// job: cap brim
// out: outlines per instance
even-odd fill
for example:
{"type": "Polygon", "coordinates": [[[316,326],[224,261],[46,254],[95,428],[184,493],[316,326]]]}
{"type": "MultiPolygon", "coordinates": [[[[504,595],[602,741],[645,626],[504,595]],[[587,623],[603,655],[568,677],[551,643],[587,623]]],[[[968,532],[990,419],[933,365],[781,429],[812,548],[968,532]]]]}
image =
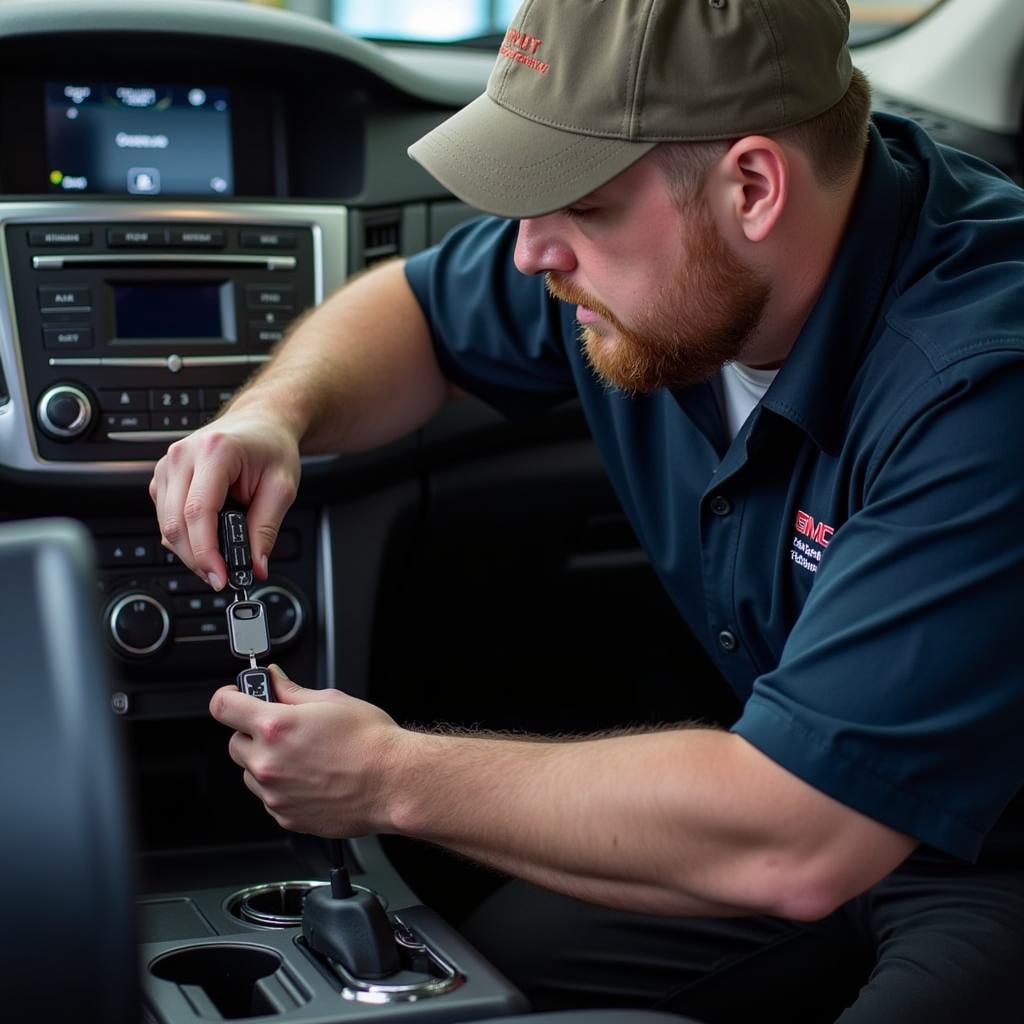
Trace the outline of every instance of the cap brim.
{"type": "Polygon", "coordinates": [[[657,143],[628,141],[576,134],[535,122],[501,107],[485,93],[411,146],[407,153],[459,199],[485,212],[516,219],[541,216],[574,203],[616,177],[653,148],[657,143]]]}

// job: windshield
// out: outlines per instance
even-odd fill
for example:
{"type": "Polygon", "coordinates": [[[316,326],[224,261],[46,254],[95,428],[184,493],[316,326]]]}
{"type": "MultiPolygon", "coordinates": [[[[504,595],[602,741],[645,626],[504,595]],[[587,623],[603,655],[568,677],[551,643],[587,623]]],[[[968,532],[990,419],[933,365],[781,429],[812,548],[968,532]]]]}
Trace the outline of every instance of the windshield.
{"type": "Polygon", "coordinates": [[[414,41],[453,42],[485,38],[505,31],[521,4],[521,0],[448,0],[427,4],[419,0],[334,0],[334,23],[352,34],[373,38],[414,41]]]}
{"type": "MultiPolygon", "coordinates": [[[[332,12],[334,24],[352,34],[378,39],[410,41],[451,42],[477,41],[484,45],[490,45],[489,37],[503,33],[520,6],[521,0],[440,0],[427,4],[420,0],[334,0],[332,12]]],[[[856,44],[879,38],[910,25],[942,0],[911,0],[907,2],[892,0],[851,0],[851,43],[856,44]]],[[[307,9],[308,5],[286,2],[284,6],[307,9]]]]}

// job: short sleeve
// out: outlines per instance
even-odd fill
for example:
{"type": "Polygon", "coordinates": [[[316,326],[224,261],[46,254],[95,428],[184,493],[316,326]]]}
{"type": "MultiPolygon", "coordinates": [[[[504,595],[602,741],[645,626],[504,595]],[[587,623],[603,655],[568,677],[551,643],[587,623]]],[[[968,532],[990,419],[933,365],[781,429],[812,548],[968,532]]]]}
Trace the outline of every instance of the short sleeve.
{"type": "Polygon", "coordinates": [[[863,488],[863,503],[836,531],[776,669],[760,677],[734,731],[791,772],[845,804],[959,858],[975,860],[986,837],[1024,781],[1024,659],[1018,646],[1024,636],[1024,463],[1019,452],[1024,431],[1024,364],[1019,350],[967,359],[933,378],[904,404],[914,411],[881,437],[863,488]]]}
{"type": "Polygon", "coordinates": [[[430,326],[440,366],[450,381],[511,417],[539,412],[575,394],[575,386],[564,340],[565,319],[559,303],[547,296],[542,277],[528,277],[518,272],[513,263],[516,223],[487,217],[469,222],[452,231],[440,245],[412,257],[406,264],[406,276],[430,326]]]}

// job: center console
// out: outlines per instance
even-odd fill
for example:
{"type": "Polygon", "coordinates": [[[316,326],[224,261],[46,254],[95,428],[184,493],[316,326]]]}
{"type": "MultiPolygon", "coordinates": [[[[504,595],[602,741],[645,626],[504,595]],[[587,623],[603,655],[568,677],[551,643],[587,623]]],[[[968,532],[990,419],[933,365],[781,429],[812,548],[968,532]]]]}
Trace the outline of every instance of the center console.
{"type": "Polygon", "coordinates": [[[386,972],[358,970],[315,950],[303,929],[303,901],[326,893],[328,884],[320,880],[277,881],[240,888],[226,887],[146,898],[139,905],[142,933],[143,999],[154,1019],[169,1024],[228,1019],[281,1019],[309,1024],[351,1021],[395,1020],[453,1022],[489,1019],[527,1008],[525,1000],[438,915],[398,894],[389,897],[387,875],[356,875],[355,889],[366,899],[385,907],[382,941],[396,953],[396,962],[386,972]]]}
{"type": "MultiPolygon", "coordinates": [[[[215,1020],[284,1019],[304,1024],[397,1018],[457,1022],[499,1017],[526,1008],[525,1000],[438,915],[419,903],[371,837],[345,844],[353,885],[341,899],[327,886],[330,865],[320,840],[287,840],[243,786],[226,755],[226,734],[207,715],[210,694],[236,673],[225,630],[225,595],[214,593],[161,547],[152,511],[141,508],[142,480],[170,443],[206,423],[259,366],[292,320],[321,299],[346,276],[347,214],[341,206],[65,199],[5,203],[0,211],[0,253],[7,269],[7,302],[0,304],[0,351],[12,400],[0,410],[0,446],[5,466],[60,487],[123,479],[133,484],[124,510],[101,512],[91,495],[70,511],[89,529],[94,556],[97,629],[114,670],[108,700],[131,751],[143,879],[138,909],[141,998],[148,1020],[168,1024],[215,1020]],[[386,964],[340,955],[302,915],[313,900],[344,952],[352,942],[388,951],[386,964]]],[[[307,686],[333,685],[322,649],[332,631],[329,539],[320,510],[298,504],[287,515],[271,558],[271,578],[252,592],[267,605],[273,659],[307,686]]]]}
{"type": "Polygon", "coordinates": [[[5,634],[15,730],[7,730],[0,754],[6,774],[25,773],[4,795],[2,809],[19,823],[19,838],[4,858],[13,887],[8,926],[21,940],[6,950],[0,973],[6,998],[26,1020],[49,1021],[67,1017],[110,1024],[129,1019],[164,1024],[278,1018],[300,1024],[377,1020],[468,1021],[504,1015],[524,1006],[523,999],[452,929],[415,898],[388,863],[373,837],[332,846],[311,837],[278,838],[278,854],[240,844],[194,857],[209,882],[210,865],[220,858],[227,884],[186,884],[164,893],[148,893],[134,906],[130,816],[113,717],[105,710],[106,668],[91,612],[91,541],[84,528],[69,519],[0,526],[0,572],[24,584],[0,592],[0,623],[17,631],[18,643],[5,634]],[[310,874],[283,881],[268,873],[290,861],[310,874]],[[65,892],[59,900],[39,897],[56,878],[65,892]],[[313,903],[322,910],[313,927],[303,905],[313,903]],[[325,859],[334,864],[328,889],[325,859]]]}
{"type": "MultiPolygon", "coordinates": [[[[52,530],[22,521],[0,524],[0,564],[26,585],[7,589],[0,623],[26,713],[13,716],[26,748],[7,743],[26,779],[12,817],[39,831],[20,840],[15,921],[30,1020],[62,1019],[70,1005],[82,1021],[136,1019],[163,1024],[277,1018],[302,1024],[372,1020],[473,1021],[525,1009],[524,1000],[439,916],[421,904],[371,836],[344,844],[353,888],[327,894],[333,858],[321,840],[286,835],[245,787],[226,750],[229,733],[207,714],[210,695],[238,671],[226,637],[225,602],[162,548],[145,485],[170,444],[209,421],[265,363],[291,323],[345,282],[353,266],[424,247],[444,230],[449,202],[405,156],[405,147],[458,103],[421,75],[325,28],[241,5],[187,4],[181,13],[97,1],[49,26],[34,4],[0,16],[0,118],[9,144],[0,153],[0,474],[5,486],[4,521],[62,515],[78,521],[52,530]],[[345,927],[344,942],[320,941],[339,910],[343,919],[374,921],[373,944],[390,952],[384,967],[342,955],[359,926],[345,927]],[[36,570],[38,551],[60,551],[69,577],[55,588],[36,570]],[[62,966],[61,992],[33,961],[44,946],[62,966]],[[56,876],[70,892],[59,905],[38,898],[56,876]],[[92,784],[96,763],[123,748],[128,756],[92,784]],[[311,931],[302,909],[309,900],[325,915],[311,931]],[[82,705],[56,727],[71,695],[82,705]],[[60,609],[61,635],[53,634],[53,608],[60,609]]],[[[271,577],[252,593],[267,606],[272,660],[306,687],[344,686],[365,697],[377,549],[341,553],[336,460],[307,460],[302,494],[287,515],[270,559],[271,577]],[[358,629],[339,627],[335,581],[348,611],[366,598],[358,629]]],[[[389,479],[387,502],[404,511],[419,497],[418,481],[389,479]]],[[[382,514],[372,525],[382,533],[392,520],[382,514]]]]}

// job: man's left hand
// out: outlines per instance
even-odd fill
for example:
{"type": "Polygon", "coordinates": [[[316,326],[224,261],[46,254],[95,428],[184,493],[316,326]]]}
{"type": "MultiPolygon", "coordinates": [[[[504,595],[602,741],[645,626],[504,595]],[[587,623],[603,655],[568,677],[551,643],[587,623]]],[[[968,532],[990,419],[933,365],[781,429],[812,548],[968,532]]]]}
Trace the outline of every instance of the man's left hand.
{"type": "Polygon", "coordinates": [[[232,685],[216,691],[209,706],[214,719],[236,730],[229,742],[229,755],[243,770],[243,781],[281,826],[292,831],[331,837],[349,837],[387,830],[389,822],[384,797],[384,780],[404,731],[382,709],[333,689],[307,689],[291,681],[278,666],[270,666],[276,703],[269,704],[240,692],[232,685]]]}

